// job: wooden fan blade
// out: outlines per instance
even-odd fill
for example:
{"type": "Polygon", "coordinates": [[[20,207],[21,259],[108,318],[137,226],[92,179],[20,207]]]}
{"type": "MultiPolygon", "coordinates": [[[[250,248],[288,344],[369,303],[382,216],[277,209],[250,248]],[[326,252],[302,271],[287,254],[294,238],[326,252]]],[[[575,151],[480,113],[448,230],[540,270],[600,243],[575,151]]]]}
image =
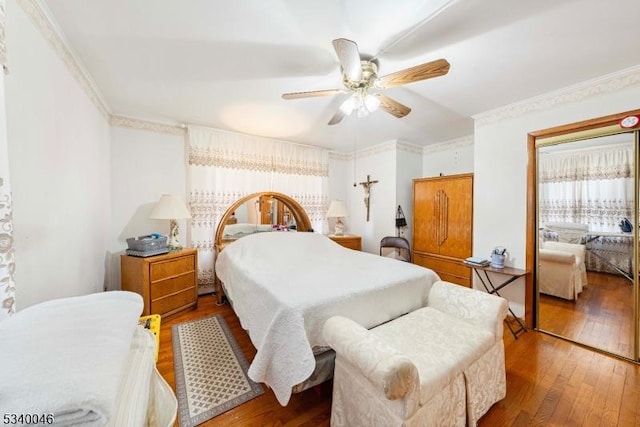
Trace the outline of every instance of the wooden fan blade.
{"type": "Polygon", "coordinates": [[[381,101],[380,108],[398,118],[401,118],[409,114],[411,110],[410,108],[398,102],[387,96],[380,93],[374,95],[381,101]]]}
{"type": "Polygon", "coordinates": [[[350,80],[359,81],[362,79],[362,69],[360,56],[357,45],[354,41],[342,38],[334,40],[332,43],[339,59],[344,73],[350,80]]]}
{"type": "Polygon", "coordinates": [[[383,89],[402,85],[444,75],[448,73],[450,65],[445,59],[439,59],[434,61],[419,65],[380,77],[376,83],[376,87],[383,89]]]}
{"type": "Polygon", "coordinates": [[[282,95],[282,98],[286,100],[305,98],[314,97],[328,96],[343,92],[343,90],[339,89],[331,89],[329,90],[310,91],[302,92],[286,93],[282,95]]]}
{"type": "Polygon", "coordinates": [[[344,112],[340,109],[337,110],[337,111],[328,123],[328,125],[333,125],[337,124],[343,120],[346,116],[344,112]]]}

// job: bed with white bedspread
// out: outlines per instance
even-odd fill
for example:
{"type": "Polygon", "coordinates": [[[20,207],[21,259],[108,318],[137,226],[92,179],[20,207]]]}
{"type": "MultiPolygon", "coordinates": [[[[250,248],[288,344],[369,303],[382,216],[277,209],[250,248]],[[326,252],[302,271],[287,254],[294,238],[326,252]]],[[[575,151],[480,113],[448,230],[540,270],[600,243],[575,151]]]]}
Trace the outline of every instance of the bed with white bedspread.
{"type": "Polygon", "coordinates": [[[416,265],[342,247],[325,236],[314,233],[262,233],[244,237],[228,245],[217,257],[216,272],[243,328],[247,330],[257,352],[249,370],[249,375],[254,381],[263,382],[272,388],[282,406],[288,403],[293,387],[307,379],[315,368],[314,350],[327,347],[320,334],[325,320],[336,315],[345,316],[368,328],[374,327],[425,305],[431,287],[438,277],[433,271],[416,265]]]}
{"type": "Polygon", "coordinates": [[[172,390],[156,370],[154,358],[155,342],[149,331],[137,325],[143,306],[142,298],[136,293],[113,291],[47,301],[24,309],[0,323],[0,413],[22,415],[23,419],[15,424],[73,426],[172,426],[176,417],[177,401],[172,390]]]}

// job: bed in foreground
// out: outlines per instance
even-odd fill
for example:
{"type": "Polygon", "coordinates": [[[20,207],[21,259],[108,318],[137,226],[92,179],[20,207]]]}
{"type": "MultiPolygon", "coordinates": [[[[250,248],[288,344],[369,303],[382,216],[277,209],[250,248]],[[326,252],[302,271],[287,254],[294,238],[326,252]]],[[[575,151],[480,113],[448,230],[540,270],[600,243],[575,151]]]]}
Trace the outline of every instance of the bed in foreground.
{"type": "Polygon", "coordinates": [[[15,414],[16,420],[4,418],[6,423],[22,425],[101,426],[172,426],[176,417],[177,403],[174,393],[157,371],[154,359],[155,343],[149,331],[137,325],[143,306],[141,296],[130,292],[113,291],[47,301],[24,309],[0,323],[0,414],[15,414]]]}
{"type": "Polygon", "coordinates": [[[433,271],[416,265],[367,253],[346,249],[321,234],[303,232],[273,232],[246,236],[226,246],[217,259],[216,272],[243,328],[247,330],[257,352],[249,370],[249,375],[254,381],[263,382],[272,388],[282,406],[288,403],[293,387],[303,382],[313,373],[316,363],[314,355],[328,349],[320,333],[325,320],[336,315],[346,316],[368,329],[424,306],[431,287],[438,277],[433,271]]]}

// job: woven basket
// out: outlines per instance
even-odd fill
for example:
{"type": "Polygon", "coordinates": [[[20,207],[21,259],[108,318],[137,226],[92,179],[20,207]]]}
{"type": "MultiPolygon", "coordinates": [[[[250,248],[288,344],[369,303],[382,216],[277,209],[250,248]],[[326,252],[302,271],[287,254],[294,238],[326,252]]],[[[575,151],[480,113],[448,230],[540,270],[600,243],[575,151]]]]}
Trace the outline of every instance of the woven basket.
{"type": "Polygon", "coordinates": [[[152,235],[144,235],[146,236],[141,236],[129,238],[126,239],[128,247],[128,249],[142,252],[166,248],[167,244],[167,236],[156,237],[152,235]]]}

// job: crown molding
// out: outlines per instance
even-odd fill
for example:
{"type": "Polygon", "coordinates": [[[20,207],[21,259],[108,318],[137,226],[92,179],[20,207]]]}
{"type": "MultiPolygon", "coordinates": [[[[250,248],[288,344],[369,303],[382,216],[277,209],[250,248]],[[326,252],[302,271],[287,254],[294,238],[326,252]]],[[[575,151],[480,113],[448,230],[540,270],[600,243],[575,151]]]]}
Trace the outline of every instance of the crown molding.
{"type": "Polygon", "coordinates": [[[73,76],[99,111],[105,118],[109,117],[110,112],[97,87],[64,37],[53,16],[44,2],[40,0],[16,0],[18,4],[42,35],[49,43],[55,52],[65,64],[73,76]]]}
{"type": "Polygon", "coordinates": [[[423,147],[406,142],[397,140],[391,140],[369,147],[347,153],[334,151],[330,151],[329,155],[330,159],[346,161],[353,160],[354,158],[362,158],[392,150],[409,152],[409,153],[422,155],[423,151],[423,147]]]}
{"type": "Polygon", "coordinates": [[[353,158],[352,154],[348,153],[341,152],[335,151],[330,151],[329,154],[329,159],[334,160],[347,161],[352,159],[353,158]]]}
{"type": "Polygon", "coordinates": [[[414,154],[422,154],[423,152],[423,147],[403,141],[398,140],[396,143],[396,147],[398,151],[403,151],[408,152],[414,154]]]}
{"type": "Polygon", "coordinates": [[[361,158],[370,156],[389,151],[396,149],[397,140],[393,140],[384,142],[371,147],[364,148],[351,153],[352,159],[355,154],[355,158],[361,158]]]}
{"type": "Polygon", "coordinates": [[[428,154],[456,149],[459,149],[468,147],[473,146],[474,142],[473,135],[468,135],[463,137],[425,146],[422,152],[424,154],[428,154]]]}
{"type": "Polygon", "coordinates": [[[538,96],[514,103],[472,116],[476,127],[480,127],[507,119],[515,118],[530,113],[540,111],[565,104],[573,103],[605,94],[640,85],[640,64],[607,75],[538,96]]]}
{"type": "Polygon", "coordinates": [[[144,130],[159,133],[165,133],[179,135],[186,135],[187,130],[185,126],[166,124],[123,116],[115,115],[109,115],[109,122],[112,127],[113,126],[121,127],[139,130],[144,130]]]}

